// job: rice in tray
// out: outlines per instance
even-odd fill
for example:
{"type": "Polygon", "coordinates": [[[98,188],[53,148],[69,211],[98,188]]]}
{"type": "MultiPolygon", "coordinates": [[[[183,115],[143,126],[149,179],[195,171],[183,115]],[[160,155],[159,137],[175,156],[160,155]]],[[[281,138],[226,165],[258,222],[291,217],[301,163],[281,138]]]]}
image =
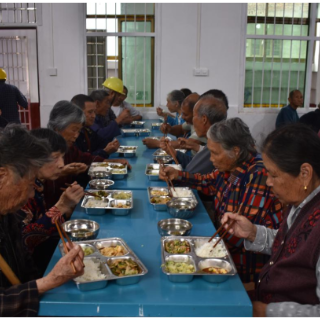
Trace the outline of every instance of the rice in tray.
{"type": "Polygon", "coordinates": [[[98,200],[93,198],[89,198],[87,202],[85,203],[84,207],[87,208],[105,208],[107,205],[107,203],[102,200],[98,200]]]}
{"type": "Polygon", "coordinates": [[[81,282],[87,282],[106,279],[106,275],[102,274],[100,268],[100,262],[90,259],[86,259],[83,261],[85,265],[84,272],[84,273],[82,276],[75,278],[76,281],[81,282]]]}
{"type": "Polygon", "coordinates": [[[217,258],[224,257],[227,255],[227,251],[225,250],[224,245],[220,242],[214,249],[213,247],[215,243],[216,242],[207,242],[207,240],[203,241],[197,240],[195,242],[195,252],[198,257],[209,258],[217,258]]]}
{"type": "Polygon", "coordinates": [[[192,192],[191,190],[175,188],[175,190],[171,189],[173,197],[190,197],[192,196],[192,192]]]}

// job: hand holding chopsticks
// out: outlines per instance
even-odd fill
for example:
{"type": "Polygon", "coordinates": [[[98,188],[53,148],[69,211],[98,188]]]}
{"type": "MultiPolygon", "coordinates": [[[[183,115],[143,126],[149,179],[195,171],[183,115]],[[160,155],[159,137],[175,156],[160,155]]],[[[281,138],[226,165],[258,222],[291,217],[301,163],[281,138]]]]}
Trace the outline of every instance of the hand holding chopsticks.
{"type": "MultiPolygon", "coordinates": [[[[175,189],[171,180],[167,177],[165,180],[167,184],[169,193],[169,194],[172,198],[173,196],[171,189],[172,188],[175,192],[175,189]]],[[[164,171],[165,168],[164,163],[159,160],[158,161],[159,165],[160,163],[160,169],[161,167],[164,171]]]]}
{"type": "MultiPolygon", "coordinates": [[[[66,255],[71,249],[69,249],[65,241],[64,237],[66,238],[68,243],[71,247],[72,248],[73,246],[73,244],[63,228],[60,224],[59,220],[57,219],[55,222],[56,227],[58,231],[60,237],[62,241],[65,253],[66,255]]],[[[73,260],[72,262],[71,260],[71,265],[74,273],[76,273],[76,271],[73,260]]],[[[76,257],[82,266],[84,267],[84,265],[80,257],[78,256],[76,256],[76,257]]]]}
{"type": "MultiPolygon", "coordinates": [[[[209,240],[208,242],[211,242],[213,238],[217,235],[225,228],[228,223],[229,222],[229,224],[228,226],[222,234],[218,240],[219,241],[216,241],[213,247],[214,249],[220,241],[226,236],[229,231],[233,226],[236,220],[231,220],[232,219],[227,218],[227,220],[223,223],[209,240]]],[[[241,203],[238,210],[235,214],[237,215],[241,215],[241,211],[243,203],[241,203]]]]}
{"type": "Polygon", "coordinates": [[[174,160],[176,164],[179,164],[179,160],[178,162],[176,155],[176,152],[172,147],[169,142],[169,141],[166,140],[165,142],[167,146],[167,149],[170,155],[174,160]]]}

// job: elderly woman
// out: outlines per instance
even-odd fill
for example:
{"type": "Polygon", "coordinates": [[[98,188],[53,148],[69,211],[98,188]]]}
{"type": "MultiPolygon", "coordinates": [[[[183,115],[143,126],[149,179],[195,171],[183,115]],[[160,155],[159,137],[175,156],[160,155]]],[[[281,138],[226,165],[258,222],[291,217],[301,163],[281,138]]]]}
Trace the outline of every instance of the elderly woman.
{"type": "Polygon", "coordinates": [[[44,142],[30,135],[29,131],[18,125],[8,125],[0,135],[0,240],[0,254],[20,281],[21,284],[12,285],[8,274],[1,261],[0,286],[0,316],[36,316],[39,308],[39,298],[41,294],[83,274],[83,268],[80,262],[83,258],[83,253],[80,247],[76,246],[58,262],[49,274],[42,278],[37,279],[37,273],[31,258],[23,248],[21,238],[20,221],[15,214],[34,194],[34,182],[38,169],[51,160],[49,146],[44,142]],[[74,262],[77,273],[73,273],[70,262],[74,262]],[[76,256],[80,256],[80,260],[75,260],[76,256]]]}
{"type": "Polygon", "coordinates": [[[293,124],[278,129],[271,133],[265,140],[262,150],[262,155],[268,174],[267,185],[272,187],[279,200],[288,205],[284,215],[285,219],[278,230],[267,229],[263,226],[252,224],[247,218],[230,213],[226,213],[222,220],[223,223],[234,221],[229,233],[244,239],[245,248],[270,255],[270,261],[261,269],[256,294],[257,302],[253,302],[254,316],[273,316],[277,317],[290,316],[320,316],[320,187],[320,141],[316,134],[309,128],[301,124],[293,124]]]}
{"type": "Polygon", "coordinates": [[[181,104],[185,98],[185,96],[183,92],[179,90],[172,90],[167,96],[167,105],[166,105],[170,113],[175,113],[175,116],[169,113],[167,113],[163,112],[162,108],[158,107],[157,110],[157,114],[160,116],[167,117],[167,122],[170,126],[179,125],[183,124],[185,122],[182,118],[181,104]]]}
{"type": "MultiPolygon", "coordinates": [[[[159,172],[162,179],[168,178],[177,180],[181,184],[186,185],[201,191],[205,194],[215,196],[213,205],[219,222],[225,212],[239,212],[254,223],[275,229],[279,228],[282,215],[282,206],[266,184],[267,172],[263,164],[261,156],[257,152],[254,146],[254,141],[247,126],[238,117],[213,124],[207,132],[208,141],[207,146],[210,151],[212,163],[216,169],[211,173],[203,175],[179,171],[169,167],[159,172]]],[[[228,233],[225,239],[228,246],[242,281],[246,283],[258,280],[260,270],[266,260],[263,255],[245,251],[243,245],[243,240],[228,233]]]]}
{"type": "Polygon", "coordinates": [[[62,223],[69,219],[75,207],[79,202],[84,194],[83,188],[76,183],[74,183],[63,192],[58,202],[52,207],[48,211],[43,196],[43,185],[44,181],[49,180],[53,181],[58,179],[64,166],[64,162],[63,157],[67,150],[67,146],[66,142],[62,136],[52,130],[43,128],[31,130],[31,134],[37,138],[42,139],[49,143],[51,151],[51,161],[45,164],[38,170],[35,181],[35,196],[29,199],[27,204],[20,209],[18,214],[21,218],[23,224],[22,233],[23,242],[27,250],[31,253],[35,263],[42,275],[43,274],[49,262],[59,240],[59,236],[54,221],[58,220],[62,223]]]}
{"type": "Polygon", "coordinates": [[[65,165],[62,171],[60,178],[54,181],[46,181],[44,190],[45,200],[48,207],[54,206],[62,193],[60,188],[65,188],[66,183],[70,184],[76,181],[84,187],[88,184],[89,179],[86,173],[89,165],[93,162],[117,162],[128,165],[130,167],[127,160],[121,159],[106,160],[99,156],[95,156],[85,152],[81,152],[74,144],[85,122],[85,116],[82,109],[68,101],[60,101],[56,103],[51,111],[48,124],[48,128],[53,130],[60,134],[66,141],[68,146],[68,150],[64,157],[64,161],[65,165]]]}

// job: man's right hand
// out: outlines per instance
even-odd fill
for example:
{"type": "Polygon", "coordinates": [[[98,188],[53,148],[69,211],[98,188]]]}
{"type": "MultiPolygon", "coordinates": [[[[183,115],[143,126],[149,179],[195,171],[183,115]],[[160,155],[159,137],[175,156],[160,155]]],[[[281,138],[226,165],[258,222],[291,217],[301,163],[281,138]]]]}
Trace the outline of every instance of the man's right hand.
{"type": "Polygon", "coordinates": [[[129,109],[124,109],[115,120],[118,124],[127,124],[132,122],[132,119],[131,114],[129,109]]]}
{"type": "Polygon", "coordinates": [[[171,131],[171,125],[166,123],[163,123],[160,127],[160,131],[165,134],[169,134],[171,131]]]}
{"type": "Polygon", "coordinates": [[[179,170],[177,170],[172,167],[168,166],[164,168],[161,165],[160,168],[159,175],[160,179],[165,180],[170,179],[168,180],[173,180],[178,178],[179,174],[179,170]]]}
{"type": "Polygon", "coordinates": [[[160,147],[160,141],[156,139],[146,138],[142,140],[143,144],[147,146],[147,148],[154,149],[155,149],[160,147]]]}
{"type": "Polygon", "coordinates": [[[88,167],[86,164],[82,163],[72,163],[65,165],[62,170],[60,176],[77,175],[81,173],[86,171],[88,167]]]}

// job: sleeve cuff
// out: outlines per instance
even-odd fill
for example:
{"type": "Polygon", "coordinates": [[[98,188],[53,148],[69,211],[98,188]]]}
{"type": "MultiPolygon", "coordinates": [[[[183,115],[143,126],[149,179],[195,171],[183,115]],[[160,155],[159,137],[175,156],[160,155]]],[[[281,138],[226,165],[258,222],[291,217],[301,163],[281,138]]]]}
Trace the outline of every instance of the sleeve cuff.
{"type": "Polygon", "coordinates": [[[256,225],[257,229],[256,237],[254,241],[252,242],[248,240],[245,239],[244,242],[244,246],[246,250],[251,251],[259,252],[263,251],[266,245],[267,241],[267,231],[265,227],[264,226],[256,225]]]}

